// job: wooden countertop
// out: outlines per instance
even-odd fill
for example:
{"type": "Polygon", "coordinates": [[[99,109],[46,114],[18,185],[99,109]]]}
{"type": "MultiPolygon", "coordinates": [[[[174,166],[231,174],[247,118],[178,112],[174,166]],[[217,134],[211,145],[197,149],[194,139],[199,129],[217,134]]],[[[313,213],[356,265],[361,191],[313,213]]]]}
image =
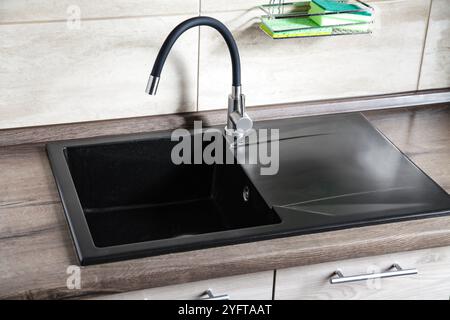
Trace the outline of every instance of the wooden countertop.
{"type": "MultiPolygon", "coordinates": [[[[0,298],[72,298],[114,293],[205,279],[322,262],[402,251],[450,245],[450,216],[358,228],[235,245],[159,256],[86,267],[81,268],[81,290],[69,290],[66,286],[68,265],[77,265],[77,261],[43,143],[0,146],[0,298]]],[[[367,112],[363,114],[419,166],[449,193],[450,187],[450,104],[367,112]]]]}

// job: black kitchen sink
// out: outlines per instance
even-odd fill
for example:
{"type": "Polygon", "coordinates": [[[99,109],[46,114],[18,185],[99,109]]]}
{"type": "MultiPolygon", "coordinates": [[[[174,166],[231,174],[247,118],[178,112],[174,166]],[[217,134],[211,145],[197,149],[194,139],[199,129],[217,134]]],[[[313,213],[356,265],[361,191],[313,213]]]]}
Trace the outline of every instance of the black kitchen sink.
{"type": "Polygon", "coordinates": [[[240,165],[234,164],[173,164],[170,157],[172,148],[177,143],[165,138],[109,144],[67,147],[65,154],[83,212],[95,245],[99,247],[107,247],[133,243],[195,235],[277,223],[279,218],[257,193],[240,165]],[[253,195],[244,199],[243,192],[253,195]]]}
{"type": "MultiPolygon", "coordinates": [[[[52,166],[81,264],[97,263],[125,258],[212,246],[216,243],[234,242],[236,237],[235,231],[244,228],[252,228],[280,223],[280,219],[273,209],[263,200],[240,164],[194,164],[193,155],[190,164],[174,164],[171,159],[171,151],[178,142],[171,141],[170,133],[153,133],[153,134],[115,138],[105,138],[51,143],[47,147],[52,166]]],[[[223,151],[228,152],[223,141],[223,151]]]]}
{"type": "MultiPolygon", "coordinates": [[[[450,196],[418,168],[360,114],[337,115],[258,122],[256,128],[279,129],[279,169],[276,175],[261,175],[261,164],[173,164],[171,153],[177,141],[172,141],[170,131],[126,136],[54,142],[47,145],[48,154],[80,263],[85,265],[266,239],[359,226],[442,215],[450,213],[450,196]]],[[[260,146],[270,144],[270,139],[255,142],[260,146]]],[[[236,154],[245,149],[246,145],[237,147],[236,154]]],[[[224,141],[223,152],[231,150],[224,141]]]]}

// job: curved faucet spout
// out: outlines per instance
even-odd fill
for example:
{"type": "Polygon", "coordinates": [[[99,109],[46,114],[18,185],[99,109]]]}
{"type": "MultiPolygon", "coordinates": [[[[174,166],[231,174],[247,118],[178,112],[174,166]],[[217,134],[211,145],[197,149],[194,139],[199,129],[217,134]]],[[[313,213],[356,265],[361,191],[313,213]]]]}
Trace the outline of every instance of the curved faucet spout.
{"type": "Polygon", "coordinates": [[[216,19],[204,16],[199,16],[187,20],[181,23],[168,35],[161,48],[155,61],[147,87],[146,92],[153,95],[156,94],[157,88],[162,70],[167,57],[172,47],[178,38],[186,31],[194,27],[203,25],[211,27],[217,30],[224,38],[230,52],[232,65],[232,85],[236,87],[241,86],[241,72],[239,51],[235,41],[230,31],[223,23],[216,19]]]}
{"type": "Polygon", "coordinates": [[[145,91],[149,94],[154,95],[156,94],[162,69],[169,53],[176,40],[188,29],[198,26],[208,26],[217,30],[223,37],[228,47],[230,53],[232,65],[232,90],[228,100],[228,114],[226,132],[229,135],[240,137],[245,136],[253,126],[252,121],[245,111],[245,97],[241,91],[241,71],[239,51],[235,41],[229,29],[222,23],[216,19],[204,16],[199,16],[187,20],[181,23],[172,31],[164,42],[157,56],[145,91]]]}

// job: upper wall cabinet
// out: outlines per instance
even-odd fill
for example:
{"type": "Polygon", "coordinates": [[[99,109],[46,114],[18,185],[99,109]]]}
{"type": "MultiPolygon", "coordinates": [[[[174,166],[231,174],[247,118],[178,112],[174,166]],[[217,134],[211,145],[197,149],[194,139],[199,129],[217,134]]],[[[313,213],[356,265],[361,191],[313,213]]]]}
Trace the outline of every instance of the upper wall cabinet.
{"type": "Polygon", "coordinates": [[[199,0],[173,0],[169,1],[165,0],[91,0],[0,0],[0,23],[11,23],[37,21],[64,20],[75,17],[78,15],[83,19],[108,18],[164,15],[185,14],[198,14],[199,0]]]}
{"type": "Polygon", "coordinates": [[[445,88],[450,86],[450,0],[433,0],[431,9],[429,26],[427,36],[424,54],[422,69],[420,80],[419,89],[445,88]]]}
{"type": "Polygon", "coordinates": [[[153,62],[165,38],[176,25],[187,18],[198,15],[198,0],[167,2],[163,0],[153,1],[110,0],[106,1],[82,1],[42,0],[38,1],[2,0],[0,10],[0,75],[0,128],[19,127],[129,117],[197,110],[198,31],[190,30],[177,41],[165,65],[158,96],[147,96],[144,91],[153,62]],[[81,20],[74,19],[73,12],[67,15],[66,6],[79,5],[81,20]],[[27,13],[26,6],[31,6],[36,15],[31,18],[27,13]],[[38,22],[12,23],[7,21],[32,21],[34,18],[38,22]],[[181,15],[173,14],[181,11],[191,13],[181,15]],[[154,12],[165,15],[152,16],[154,12]]]}
{"type": "MultiPolygon", "coordinates": [[[[203,14],[218,11],[222,11],[220,12],[226,11],[241,10],[245,11],[257,8],[258,7],[263,4],[268,4],[270,0],[201,0],[201,9],[203,14]]],[[[288,0],[284,2],[289,2],[288,0]]]]}
{"type": "Polygon", "coordinates": [[[0,0],[0,129],[140,116],[222,108],[226,107],[231,84],[231,65],[227,48],[217,31],[204,27],[187,31],[176,43],[165,65],[157,96],[148,96],[143,92],[154,60],[166,36],[181,21],[199,14],[213,16],[223,21],[232,31],[238,43],[242,59],[243,90],[250,106],[388,93],[450,86],[449,21],[450,0],[419,0],[367,0],[376,9],[373,34],[335,37],[272,40],[258,28],[261,11],[258,6],[270,0],[46,0],[0,0]],[[431,13],[427,42],[425,39],[431,6],[431,13]],[[422,76],[418,78],[423,55],[422,76]]]}
{"type": "MultiPolygon", "coordinates": [[[[241,2],[233,1],[228,5],[228,1],[202,0],[202,14],[211,15],[223,21],[232,31],[238,43],[242,60],[242,79],[243,89],[249,106],[343,97],[378,94],[416,90],[420,66],[430,4],[430,0],[373,1],[369,2],[375,9],[375,24],[373,28],[373,34],[342,37],[333,37],[273,40],[257,28],[261,12],[258,8],[243,10],[229,11],[228,6],[239,8],[241,2]]],[[[199,105],[199,110],[222,108],[226,107],[226,94],[230,91],[231,81],[231,64],[225,44],[215,31],[202,26],[200,40],[199,105]]],[[[249,6],[256,5],[251,0],[249,6]]]]}

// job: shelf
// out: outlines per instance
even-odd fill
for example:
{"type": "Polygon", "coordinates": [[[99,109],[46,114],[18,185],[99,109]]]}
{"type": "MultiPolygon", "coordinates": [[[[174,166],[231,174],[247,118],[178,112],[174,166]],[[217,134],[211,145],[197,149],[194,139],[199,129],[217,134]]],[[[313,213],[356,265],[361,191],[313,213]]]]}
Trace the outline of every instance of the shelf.
{"type": "Polygon", "coordinates": [[[341,1],[333,0],[315,0],[313,1],[307,1],[286,3],[279,1],[275,5],[274,1],[267,5],[259,6],[265,14],[261,16],[261,20],[260,27],[266,34],[274,39],[278,39],[340,35],[361,34],[370,34],[374,19],[374,11],[372,7],[358,0],[341,1]],[[343,10],[335,10],[337,8],[343,8],[343,10]],[[334,10],[325,10],[332,7],[334,10]]]}

